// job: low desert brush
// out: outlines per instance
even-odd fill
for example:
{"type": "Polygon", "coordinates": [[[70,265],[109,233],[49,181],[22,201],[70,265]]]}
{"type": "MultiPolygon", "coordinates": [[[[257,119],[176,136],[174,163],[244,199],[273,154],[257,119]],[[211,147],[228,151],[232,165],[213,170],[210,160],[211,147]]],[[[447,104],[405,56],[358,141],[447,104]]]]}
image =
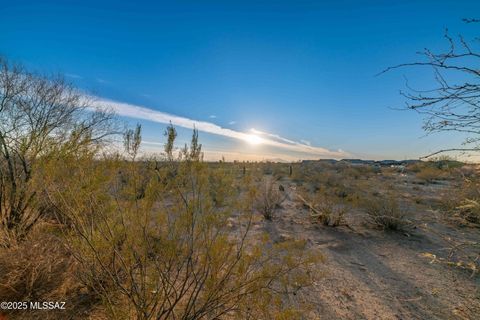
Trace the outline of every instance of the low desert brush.
{"type": "Polygon", "coordinates": [[[462,203],[457,207],[456,208],[457,212],[456,215],[469,222],[477,224],[480,224],[480,203],[478,199],[466,199],[462,201],[462,203]]]}
{"type": "Polygon", "coordinates": [[[47,230],[34,230],[22,241],[12,246],[0,248],[0,301],[20,302],[25,301],[64,301],[69,305],[65,306],[66,310],[5,310],[9,319],[78,319],[73,315],[81,308],[91,308],[98,302],[84,295],[80,298],[78,282],[75,278],[75,264],[69,253],[58,238],[47,234],[47,230]]]}
{"type": "Polygon", "coordinates": [[[335,202],[322,195],[318,195],[313,196],[313,197],[306,193],[299,197],[305,207],[310,210],[310,215],[314,221],[321,224],[325,226],[329,226],[334,227],[342,225],[346,223],[345,218],[346,209],[343,205],[335,203],[335,202]]]}
{"type": "Polygon", "coordinates": [[[276,211],[286,199],[287,195],[285,191],[281,191],[279,187],[272,178],[268,177],[263,178],[257,191],[254,203],[256,209],[261,212],[265,219],[270,220],[272,219],[276,211]]]}
{"type": "Polygon", "coordinates": [[[434,180],[443,180],[447,177],[448,173],[445,171],[436,167],[432,166],[426,166],[422,168],[415,174],[416,178],[422,181],[428,183],[432,183],[436,181],[434,180]]]}
{"type": "Polygon", "coordinates": [[[322,202],[319,202],[316,206],[316,211],[318,211],[311,216],[315,218],[319,221],[318,222],[326,226],[336,227],[346,223],[345,222],[345,215],[346,211],[345,207],[341,206],[342,205],[337,205],[330,201],[326,200],[322,202]]]}
{"type": "Polygon", "coordinates": [[[398,230],[407,224],[406,214],[400,209],[397,199],[391,196],[387,197],[378,196],[376,197],[368,198],[363,201],[363,207],[367,214],[367,222],[371,224],[375,225],[385,230],[398,230]]]}
{"type": "Polygon", "coordinates": [[[464,179],[461,184],[457,186],[450,192],[443,197],[442,198],[442,208],[446,214],[447,218],[452,220],[460,224],[480,224],[480,184],[474,179],[464,179]]]}
{"type": "MultiPolygon", "coordinates": [[[[106,167],[100,172],[109,172],[108,167],[120,167],[126,174],[126,184],[118,184],[111,174],[95,174],[95,170],[90,171],[88,163],[69,162],[57,165],[71,167],[68,181],[63,183],[61,189],[51,185],[48,191],[51,200],[70,218],[71,226],[65,233],[66,244],[81,271],[78,279],[96,293],[108,315],[114,319],[136,319],[140,320],[161,319],[299,319],[288,315],[292,308],[298,309],[295,301],[302,296],[290,294],[312,284],[313,278],[312,270],[319,258],[305,247],[307,242],[286,241],[279,244],[271,243],[261,235],[255,237],[250,232],[254,215],[254,191],[238,192],[238,188],[225,188],[219,204],[219,192],[211,191],[233,181],[226,170],[218,180],[212,181],[213,169],[203,162],[197,131],[193,134],[190,146],[183,149],[176,160],[172,151],[175,134],[174,127],[168,126],[167,131],[166,159],[160,169],[150,165],[144,197],[136,197],[136,187],[143,175],[133,154],[124,161],[120,159],[115,165],[103,160],[97,165],[106,167]],[[239,227],[233,234],[227,223],[233,219],[239,227]]],[[[263,210],[271,214],[286,196],[273,180],[266,180],[258,192],[257,198],[263,201],[263,210]]],[[[140,130],[132,135],[134,141],[140,140],[140,130]]]]}

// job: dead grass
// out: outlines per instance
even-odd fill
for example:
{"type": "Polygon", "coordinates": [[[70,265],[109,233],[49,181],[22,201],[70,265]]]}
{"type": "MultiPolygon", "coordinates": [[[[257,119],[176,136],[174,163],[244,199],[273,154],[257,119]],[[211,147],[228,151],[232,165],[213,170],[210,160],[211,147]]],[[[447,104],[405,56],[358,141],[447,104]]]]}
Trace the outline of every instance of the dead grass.
{"type": "Polygon", "coordinates": [[[50,295],[55,291],[61,291],[66,278],[65,271],[69,266],[70,262],[67,254],[59,242],[47,235],[43,235],[40,237],[34,237],[13,247],[7,248],[3,248],[0,254],[0,297],[6,301],[24,301],[32,299],[36,299],[45,298],[50,295]]]}
{"type": "Polygon", "coordinates": [[[25,240],[13,246],[0,249],[0,301],[44,301],[65,302],[65,310],[13,310],[5,313],[8,319],[93,319],[97,320],[107,319],[105,310],[100,299],[86,289],[84,285],[78,281],[77,275],[82,272],[60,239],[53,234],[59,233],[58,226],[44,223],[40,223],[25,240]]]}

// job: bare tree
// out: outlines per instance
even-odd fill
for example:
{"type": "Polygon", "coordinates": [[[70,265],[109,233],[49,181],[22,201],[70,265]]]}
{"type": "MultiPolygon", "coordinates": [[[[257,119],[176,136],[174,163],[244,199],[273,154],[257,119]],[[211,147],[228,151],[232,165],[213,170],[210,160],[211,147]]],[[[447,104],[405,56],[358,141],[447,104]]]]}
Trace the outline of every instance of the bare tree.
{"type": "MultiPolygon", "coordinates": [[[[463,147],[440,150],[426,156],[427,157],[449,151],[480,151],[480,104],[480,51],[478,51],[478,38],[468,41],[461,35],[456,38],[451,37],[447,29],[444,36],[449,45],[449,49],[439,53],[426,49],[419,53],[423,59],[416,62],[400,64],[386,69],[382,73],[395,69],[409,67],[426,67],[432,69],[436,86],[426,90],[420,90],[413,88],[407,83],[407,90],[400,92],[407,100],[406,104],[408,109],[414,110],[425,116],[423,129],[428,133],[451,131],[467,134],[468,138],[463,142],[463,147]]],[[[476,24],[479,20],[473,19],[463,19],[465,23],[476,24]]]]}
{"type": "MultiPolygon", "coordinates": [[[[427,90],[417,90],[407,84],[407,90],[400,93],[407,99],[407,109],[414,110],[425,116],[424,129],[427,133],[444,132],[464,133],[467,137],[463,143],[463,147],[442,149],[421,158],[427,158],[442,153],[451,151],[470,152],[480,152],[480,50],[478,46],[480,38],[467,41],[461,34],[456,38],[451,37],[446,29],[444,36],[449,45],[449,49],[444,52],[437,53],[427,49],[419,53],[424,59],[420,61],[402,64],[387,68],[382,73],[395,69],[409,67],[426,67],[432,69],[436,86],[427,90]]],[[[445,239],[451,249],[447,260],[451,263],[452,257],[456,255],[460,257],[454,264],[473,270],[474,275],[478,270],[478,242],[460,241],[436,232],[425,224],[422,228],[445,239]],[[464,251],[465,247],[473,249],[473,256],[469,250],[464,251]],[[464,263],[464,259],[469,262],[464,263]]],[[[463,198],[456,208],[456,214],[475,221],[475,217],[478,203],[476,199],[463,198]]],[[[480,19],[463,19],[464,23],[478,26],[480,19]]],[[[477,186],[473,188],[478,191],[477,186]]]]}
{"type": "Polygon", "coordinates": [[[33,176],[42,159],[86,151],[97,145],[110,133],[112,114],[89,108],[89,101],[72,86],[64,81],[62,77],[40,75],[29,72],[19,65],[15,65],[0,56],[0,227],[3,237],[17,239],[25,235],[42,215],[42,210],[36,205],[38,190],[32,186],[33,176]]]}

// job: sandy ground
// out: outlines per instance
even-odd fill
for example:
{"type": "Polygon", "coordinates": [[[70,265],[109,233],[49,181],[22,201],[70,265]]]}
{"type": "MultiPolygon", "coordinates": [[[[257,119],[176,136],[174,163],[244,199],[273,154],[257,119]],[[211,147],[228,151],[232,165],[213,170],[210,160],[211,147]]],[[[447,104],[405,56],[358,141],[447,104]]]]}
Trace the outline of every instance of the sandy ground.
{"type": "MultiPolygon", "coordinates": [[[[308,211],[297,201],[295,186],[291,181],[283,181],[288,197],[277,212],[273,222],[260,219],[256,222],[255,229],[266,231],[274,241],[290,238],[305,239],[311,248],[317,249],[325,256],[325,261],[321,266],[322,278],[307,293],[308,298],[316,304],[315,318],[324,319],[480,319],[480,279],[478,275],[472,277],[470,272],[432,261],[425,253],[444,255],[447,244],[433,234],[421,228],[411,227],[399,232],[387,232],[370,228],[357,221],[355,212],[350,212],[346,218],[351,228],[343,226],[334,228],[312,223],[308,211]]],[[[428,222],[430,226],[448,231],[444,225],[435,223],[435,215],[430,212],[417,212],[417,224],[428,222]]],[[[480,239],[480,229],[470,229],[462,231],[471,237],[480,239]]],[[[440,192],[449,186],[435,186],[440,192]]]]}

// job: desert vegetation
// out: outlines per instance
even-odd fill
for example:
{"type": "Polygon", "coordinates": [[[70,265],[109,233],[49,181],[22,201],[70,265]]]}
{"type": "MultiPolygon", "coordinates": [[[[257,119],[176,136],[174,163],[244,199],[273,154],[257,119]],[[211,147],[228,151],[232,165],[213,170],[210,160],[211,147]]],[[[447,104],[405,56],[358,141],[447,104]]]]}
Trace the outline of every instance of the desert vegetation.
{"type": "Polygon", "coordinates": [[[287,196],[285,192],[284,187],[280,184],[276,184],[273,178],[267,177],[261,180],[257,190],[257,194],[255,200],[255,206],[258,211],[261,212],[265,219],[272,220],[275,212],[281,205],[285,200],[287,196]]]}
{"type": "Polygon", "coordinates": [[[272,183],[263,185],[250,177],[236,177],[237,172],[227,165],[210,166],[203,161],[202,147],[198,139],[198,131],[194,130],[190,145],[179,149],[175,146],[176,130],[172,125],[166,129],[164,155],[153,158],[141,157],[141,126],[119,132],[113,114],[90,109],[88,100],[60,78],[52,78],[28,72],[21,67],[2,59],[0,118],[1,164],[0,207],[1,211],[0,294],[2,301],[66,301],[66,310],[32,312],[18,310],[6,311],[12,318],[57,318],[170,319],[266,318],[293,319],[310,309],[309,304],[299,293],[314,282],[321,255],[307,248],[302,238],[273,243],[264,232],[251,233],[252,224],[258,212],[255,203],[261,198],[266,201],[262,214],[271,214],[281,202],[272,183]],[[123,150],[106,148],[106,142],[123,139],[123,150]]]}
{"type": "Polygon", "coordinates": [[[461,37],[459,53],[453,39],[446,34],[452,49],[446,53],[424,52],[425,61],[392,67],[433,66],[440,87],[426,95],[414,90],[404,95],[410,103],[406,106],[427,116],[424,129],[428,132],[459,131],[473,135],[464,142],[467,147],[438,151],[420,160],[374,161],[356,159],[299,161],[294,163],[205,161],[198,130],[194,129],[189,143],[179,147],[176,128],[170,123],[163,132],[163,152],[154,155],[142,151],[142,126],[126,127],[112,112],[100,107],[62,77],[38,74],[0,57],[0,301],[64,301],[65,310],[1,310],[0,317],[11,319],[334,319],[474,319],[480,314],[480,216],[479,167],[441,154],[445,151],[478,151],[478,121],[477,84],[450,84],[441,73],[456,70],[478,78],[478,70],[468,65],[459,69],[456,60],[479,58],[461,37]],[[468,101],[467,108],[458,101],[468,101]]]}

